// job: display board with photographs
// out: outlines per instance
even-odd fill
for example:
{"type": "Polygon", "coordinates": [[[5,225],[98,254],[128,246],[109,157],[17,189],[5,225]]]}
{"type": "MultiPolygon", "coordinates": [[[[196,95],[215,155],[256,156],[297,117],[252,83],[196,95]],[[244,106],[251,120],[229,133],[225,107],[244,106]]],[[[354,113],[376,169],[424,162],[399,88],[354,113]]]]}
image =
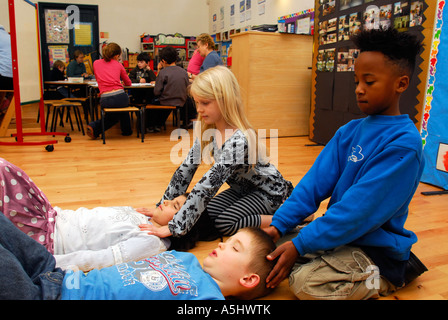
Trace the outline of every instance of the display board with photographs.
{"type": "MultiPolygon", "coordinates": [[[[340,126],[355,118],[359,118],[364,116],[357,106],[354,83],[354,64],[359,52],[354,46],[350,38],[363,30],[386,28],[395,28],[402,32],[407,31],[415,34],[424,41],[424,27],[425,22],[432,28],[434,13],[429,14],[430,18],[428,21],[428,7],[435,6],[427,0],[408,0],[404,1],[390,0],[315,0],[315,32],[314,36],[315,46],[313,62],[313,93],[310,135],[311,139],[319,143],[326,144],[340,126]]],[[[422,68],[416,68],[410,87],[402,97],[400,107],[403,113],[408,113],[414,121],[418,122],[419,108],[421,103],[416,96],[422,91],[419,87],[422,82],[418,74],[422,72],[422,68]]],[[[417,64],[422,63],[422,58],[418,57],[417,64]]]]}

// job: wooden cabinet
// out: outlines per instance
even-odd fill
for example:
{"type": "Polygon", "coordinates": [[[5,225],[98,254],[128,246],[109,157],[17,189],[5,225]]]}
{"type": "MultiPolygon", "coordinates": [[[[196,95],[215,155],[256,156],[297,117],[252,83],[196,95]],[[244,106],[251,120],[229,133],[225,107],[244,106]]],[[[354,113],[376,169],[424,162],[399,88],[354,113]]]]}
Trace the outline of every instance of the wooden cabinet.
{"type": "Polygon", "coordinates": [[[232,35],[232,70],[240,84],[248,118],[254,129],[267,129],[267,136],[270,136],[270,129],[278,129],[278,137],[309,135],[310,98],[311,94],[312,54],[313,37],[308,35],[285,34],[250,31],[232,35]]]}

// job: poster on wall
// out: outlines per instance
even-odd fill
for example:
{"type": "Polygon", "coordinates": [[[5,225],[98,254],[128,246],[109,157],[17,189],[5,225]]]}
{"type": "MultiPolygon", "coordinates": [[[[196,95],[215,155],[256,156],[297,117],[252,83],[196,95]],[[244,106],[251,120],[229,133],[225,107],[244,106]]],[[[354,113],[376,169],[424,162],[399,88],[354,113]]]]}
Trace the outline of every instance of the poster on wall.
{"type": "Polygon", "coordinates": [[[258,0],[258,13],[259,15],[263,15],[265,12],[265,1],[267,0],[258,0]]]}
{"type": "Polygon", "coordinates": [[[78,23],[74,29],[74,42],[75,46],[91,46],[93,42],[93,40],[92,23],[86,23],[82,22],[84,23],[78,23]]]}
{"type": "Polygon", "coordinates": [[[59,60],[63,62],[67,65],[69,62],[69,55],[68,46],[66,45],[64,46],[48,46],[49,54],[49,58],[50,68],[52,68],[55,61],[59,60]]]}
{"type": "Polygon", "coordinates": [[[240,1],[239,7],[240,17],[240,23],[244,22],[245,20],[245,0],[241,0],[243,1],[240,1]]]}
{"type": "Polygon", "coordinates": [[[251,0],[246,0],[246,21],[251,20],[251,0]]]}
{"type": "Polygon", "coordinates": [[[444,79],[448,71],[448,9],[444,0],[439,0],[438,2],[435,25],[432,43],[428,81],[421,132],[424,150],[425,167],[421,181],[448,190],[448,133],[447,129],[448,119],[448,109],[445,104],[448,98],[448,85],[444,79]]]}
{"type": "Polygon", "coordinates": [[[68,23],[67,18],[68,20],[68,15],[65,10],[45,10],[45,23],[46,37],[47,43],[52,44],[68,44],[70,41],[68,23]]]}

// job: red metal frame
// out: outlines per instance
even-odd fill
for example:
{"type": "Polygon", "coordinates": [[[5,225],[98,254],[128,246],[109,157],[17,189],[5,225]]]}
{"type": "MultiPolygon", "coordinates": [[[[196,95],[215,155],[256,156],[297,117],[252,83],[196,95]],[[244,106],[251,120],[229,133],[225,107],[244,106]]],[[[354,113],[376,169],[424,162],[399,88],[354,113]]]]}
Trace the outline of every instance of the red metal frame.
{"type": "MultiPolygon", "coordinates": [[[[16,142],[0,142],[0,145],[8,145],[12,146],[17,145],[25,146],[42,145],[47,145],[58,144],[57,140],[42,141],[34,142],[24,142],[23,137],[26,136],[55,136],[57,135],[68,136],[68,133],[58,132],[47,132],[45,128],[45,116],[43,94],[42,70],[40,68],[40,80],[39,80],[41,95],[39,103],[39,107],[41,131],[39,132],[35,132],[23,133],[22,118],[20,93],[18,65],[18,53],[16,28],[15,9],[14,0],[8,0],[10,25],[11,43],[11,50],[13,70],[13,79],[14,91],[15,109],[16,127],[17,133],[11,136],[16,137],[16,142]]],[[[36,20],[37,32],[39,29],[39,23],[37,15],[37,4],[32,3],[29,1],[23,0],[36,8],[36,20]]],[[[41,67],[41,55],[40,50],[38,50],[39,64],[41,67]]],[[[38,31],[37,36],[38,45],[40,46],[40,36],[38,31]]]]}

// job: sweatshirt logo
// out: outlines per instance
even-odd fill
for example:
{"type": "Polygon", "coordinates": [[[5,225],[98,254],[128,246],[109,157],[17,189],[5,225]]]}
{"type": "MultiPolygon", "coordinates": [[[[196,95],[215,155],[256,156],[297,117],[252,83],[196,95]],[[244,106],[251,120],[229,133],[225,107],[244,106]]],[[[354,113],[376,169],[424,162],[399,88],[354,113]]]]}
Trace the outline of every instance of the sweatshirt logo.
{"type": "Polygon", "coordinates": [[[356,147],[352,147],[352,152],[350,156],[348,157],[348,161],[350,161],[355,162],[355,163],[364,159],[364,155],[361,153],[362,149],[358,144],[356,147]]]}

